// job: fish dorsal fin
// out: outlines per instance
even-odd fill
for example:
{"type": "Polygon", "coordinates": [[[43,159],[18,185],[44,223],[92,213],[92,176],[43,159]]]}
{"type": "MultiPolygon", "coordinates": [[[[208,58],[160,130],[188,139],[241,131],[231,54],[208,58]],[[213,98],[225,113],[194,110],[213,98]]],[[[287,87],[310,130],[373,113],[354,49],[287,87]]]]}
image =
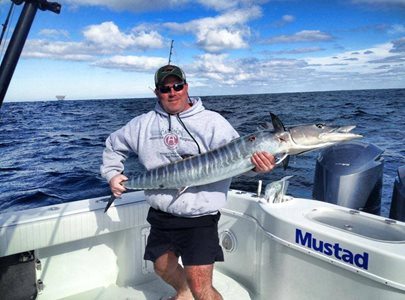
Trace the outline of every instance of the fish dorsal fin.
{"type": "Polygon", "coordinates": [[[281,121],[275,114],[271,113],[270,113],[272,121],[272,124],[274,128],[275,132],[282,132],[286,131],[285,128],[284,124],[281,121]]]}

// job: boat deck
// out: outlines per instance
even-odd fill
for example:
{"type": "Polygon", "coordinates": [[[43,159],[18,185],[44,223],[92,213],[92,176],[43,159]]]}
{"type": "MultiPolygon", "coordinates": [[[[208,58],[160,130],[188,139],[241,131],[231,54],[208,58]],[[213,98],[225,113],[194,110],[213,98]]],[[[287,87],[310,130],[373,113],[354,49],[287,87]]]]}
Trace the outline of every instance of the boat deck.
{"type": "MultiPolygon", "coordinates": [[[[318,201],[290,197],[280,203],[268,203],[248,193],[230,191],[228,206],[223,209],[218,229],[221,245],[224,250],[225,262],[216,264],[214,275],[214,285],[227,300],[304,299],[337,299],[405,300],[405,223],[384,218],[318,201]]],[[[0,214],[0,257],[14,255],[24,260],[25,252],[34,250],[35,260],[20,265],[29,276],[24,286],[29,296],[34,281],[40,293],[37,300],[78,299],[158,300],[163,297],[172,296],[175,292],[154,275],[152,263],[143,260],[143,255],[150,228],[146,220],[148,207],[140,191],[127,194],[105,214],[104,210],[106,197],[73,202],[8,214],[0,214]]],[[[12,291],[22,289],[20,282],[15,280],[12,291]]]]}
{"type": "MultiPolygon", "coordinates": [[[[160,279],[158,279],[136,286],[120,287],[116,285],[112,285],[105,287],[101,287],[79,294],[63,298],[60,300],[89,300],[93,299],[102,300],[109,300],[114,299],[121,300],[158,300],[164,297],[173,296],[175,292],[171,287],[167,285],[160,279]]],[[[224,300],[246,300],[251,299],[247,290],[235,280],[219,271],[215,270],[214,273],[214,286],[222,295],[224,300]]],[[[40,295],[37,300],[41,300],[40,295]]]]}

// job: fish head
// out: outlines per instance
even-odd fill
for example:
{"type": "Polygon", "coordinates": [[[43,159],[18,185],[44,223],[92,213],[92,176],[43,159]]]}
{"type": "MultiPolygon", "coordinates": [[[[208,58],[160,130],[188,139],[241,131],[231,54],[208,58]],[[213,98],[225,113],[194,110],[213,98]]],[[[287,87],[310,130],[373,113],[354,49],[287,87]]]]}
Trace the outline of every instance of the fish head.
{"type": "Polygon", "coordinates": [[[361,135],[350,132],[357,126],[329,126],[322,124],[314,124],[312,125],[306,125],[293,127],[288,129],[290,135],[290,139],[293,144],[291,154],[296,154],[325,147],[341,142],[348,141],[362,137],[361,135]]]}

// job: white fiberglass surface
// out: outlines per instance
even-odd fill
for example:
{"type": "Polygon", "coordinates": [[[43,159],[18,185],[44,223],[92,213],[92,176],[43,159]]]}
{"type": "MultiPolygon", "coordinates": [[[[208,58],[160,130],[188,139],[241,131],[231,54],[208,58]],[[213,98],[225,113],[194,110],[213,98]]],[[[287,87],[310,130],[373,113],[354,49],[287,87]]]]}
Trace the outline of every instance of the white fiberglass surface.
{"type": "MultiPolygon", "coordinates": [[[[90,300],[94,299],[101,300],[122,299],[131,300],[157,300],[163,297],[173,296],[175,293],[173,289],[164,283],[159,279],[135,286],[119,287],[116,285],[112,285],[105,287],[100,287],[83,293],[60,299],[61,300],[90,300]]],[[[251,299],[247,290],[236,281],[229,277],[218,271],[214,271],[214,286],[222,295],[224,300],[247,300],[251,299]]],[[[40,296],[37,300],[41,300],[40,296]]]]}

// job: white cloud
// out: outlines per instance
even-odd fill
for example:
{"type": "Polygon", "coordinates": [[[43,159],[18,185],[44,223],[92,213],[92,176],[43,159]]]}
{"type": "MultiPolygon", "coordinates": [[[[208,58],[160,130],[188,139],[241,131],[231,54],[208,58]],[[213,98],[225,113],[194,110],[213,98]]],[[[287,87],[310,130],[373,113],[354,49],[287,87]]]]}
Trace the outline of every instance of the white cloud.
{"type": "Polygon", "coordinates": [[[220,52],[227,49],[238,49],[247,47],[247,42],[245,41],[250,35],[250,30],[246,24],[248,22],[253,19],[260,17],[262,13],[260,8],[256,6],[245,9],[233,10],[215,17],[210,17],[198,19],[184,23],[177,23],[173,22],[165,23],[164,26],[172,30],[180,32],[188,32],[195,34],[198,46],[209,52],[220,52]]]}
{"type": "Polygon", "coordinates": [[[136,56],[127,56],[117,55],[112,57],[104,59],[99,60],[93,63],[92,65],[100,67],[107,68],[119,69],[129,71],[142,71],[140,72],[149,71],[147,72],[155,71],[161,66],[167,63],[167,60],[160,57],[136,56]]]}
{"type": "Polygon", "coordinates": [[[247,36],[246,31],[236,30],[219,29],[215,30],[209,30],[205,32],[198,35],[197,40],[197,44],[202,48],[209,52],[219,52],[225,49],[237,49],[246,48],[248,44],[244,41],[244,37],[247,36]]]}
{"type": "Polygon", "coordinates": [[[69,37],[69,33],[67,30],[49,29],[42,29],[41,31],[40,29],[39,35],[44,36],[48,38],[58,38],[60,37],[67,38],[69,37]]]}
{"type": "Polygon", "coordinates": [[[36,40],[28,40],[25,45],[22,56],[26,58],[45,58],[62,60],[83,61],[90,61],[94,59],[94,55],[96,54],[98,50],[92,46],[88,45],[78,42],[65,42],[51,41],[38,39],[36,40]]]}
{"type": "Polygon", "coordinates": [[[395,24],[393,25],[392,25],[388,31],[389,34],[405,34],[405,26],[401,24],[395,24]]]}
{"type": "Polygon", "coordinates": [[[262,15],[260,7],[255,6],[248,9],[242,9],[230,11],[226,13],[219,15],[215,17],[209,17],[197,19],[188,22],[182,23],[170,22],[162,24],[170,29],[181,32],[192,32],[196,30],[201,31],[206,31],[212,29],[223,28],[243,25],[249,21],[256,18],[260,17],[262,15]]]}
{"type": "Polygon", "coordinates": [[[198,1],[201,5],[206,6],[206,7],[221,11],[221,10],[225,10],[229,9],[234,8],[237,6],[237,2],[239,1],[220,0],[202,0],[198,1]]]}
{"type": "Polygon", "coordinates": [[[376,73],[376,67],[385,64],[390,63],[392,67],[405,63],[405,57],[393,53],[396,49],[398,53],[404,51],[399,49],[402,41],[398,40],[398,44],[392,43],[388,43],[377,45],[371,48],[365,49],[361,49],[357,51],[351,51],[343,52],[337,55],[321,57],[309,57],[305,60],[311,65],[316,65],[318,71],[340,73],[355,72],[359,74],[371,74],[376,73]]]}
{"type": "Polygon", "coordinates": [[[255,5],[259,5],[267,2],[270,0],[238,0],[234,1],[224,0],[198,0],[195,2],[197,2],[206,7],[219,11],[221,11],[233,9],[246,7],[250,7],[255,5]]]}
{"type": "MultiPolygon", "coordinates": [[[[206,74],[235,74],[236,70],[233,64],[231,64],[227,61],[228,55],[226,54],[207,54],[209,53],[198,56],[195,64],[193,64],[193,68],[196,72],[200,73],[204,76],[206,74]]],[[[212,75],[207,75],[210,76],[212,75]]]]}
{"type": "Polygon", "coordinates": [[[295,21],[295,17],[292,15],[283,15],[281,19],[282,20],[278,20],[273,23],[273,26],[277,27],[281,27],[285,26],[290,23],[293,23],[295,21]]]}
{"type": "Polygon", "coordinates": [[[399,65],[404,65],[405,61],[405,55],[392,55],[394,56],[390,56],[379,59],[369,61],[370,64],[377,64],[379,65],[384,64],[399,65]]]}
{"type": "MultiPolygon", "coordinates": [[[[262,17],[262,11],[259,6],[253,5],[246,7],[248,3],[255,4],[259,1],[242,0],[238,1],[204,1],[205,6],[222,12],[216,16],[197,19],[182,23],[173,22],[160,24],[162,29],[168,29],[177,33],[194,35],[196,45],[208,53],[196,56],[194,61],[185,67],[191,79],[192,87],[202,87],[208,84],[215,90],[234,87],[243,92],[243,87],[254,86],[255,93],[268,86],[297,86],[298,81],[301,88],[317,87],[320,79],[330,79],[330,82],[346,81],[351,84],[365,77],[383,73],[387,76],[404,73],[405,60],[404,53],[405,38],[401,38],[389,43],[365,49],[355,49],[330,56],[317,57],[313,54],[301,59],[271,58],[266,59],[250,58],[233,58],[224,52],[231,49],[247,48],[252,31],[248,25],[250,21],[262,17]]],[[[65,41],[55,41],[40,39],[28,41],[23,53],[24,57],[91,62],[91,66],[142,73],[151,73],[168,61],[165,57],[126,55],[129,51],[164,47],[164,39],[157,30],[157,24],[144,24],[125,31],[122,30],[112,21],[88,26],[82,31],[83,39],[77,42],[65,41]]],[[[334,40],[333,36],[320,30],[303,30],[293,34],[270,37],[265,43],[286,43],[328,41],[334,40]]],[[[159,4],[161,1],[128,1],[86,0],[79,3],[86,5],[101,5],[114,9],[130,9],[134,3],[142,2],[144,9],[159,4]]],[[[299,54],[320,51],[325,49],[314,46],[268,53],[285,54],[299,54]]],[[[45,38],[57,36],[69,38],[69,34],[64,31],[44,29],[39,34],[45,38]]],[[[285,24],[296,21],[293,15],[284,15],[279,22],[285,24]]],[[[401,34],[404,30],[403,24],[391,26],[392,33],[401,34]]],[[[165,1],[166,7],[181,2],[192,2],[190,1],[165,1]]],[[[69,0],[72,4],[79,1],[69,0]]],[[[194,0],[202,4],[202,0],[194,0]]]]}
{"type": "MultiPolygon", "coordinates": [[[[163,37],[157,32],[152,30],[148,31],[146,27],[139,27],[135,28],[128,34],[121,32],[117,25],[112,22],[104,22],[104,23],[88,26],[83,31],[84,40],[78,42],[66,41],[58,41],[41,39],[27,40],[22,56],[26,58],[47,58],[61,60],[84,61],[92,61],[97,60],[99,55],[106,55],[124,51],[129,49],[138,50],[144,50],[152,48],[160,48],[164,46],[163,37]]],[[[42,30],[41,35],[53,34],[52,30],[42,30]]]]}
{"type": "Polygon", "coordinates": [[[348,89],[359,88],[372,88],[376,86],[382,88],[387,86],[378,78],[397,78],[395,82],[401,82],[400,78],[405,78],[405,56],[400,53],[392,53],[394,48],[399,50],[401,39],[397,44],[391,43],[381,44],[371,48],[348,51],[337,54],[333,56],[313,57],[298,59],[273,58],[267,59],[250,58],[236,59],[224,54],[206,54],[198,56],[193,63],[186,67],[191,78],[190,83],[193,90],[207,93],[206,86],[210,86],[210,89],[223,91],[225,93],[251,93],[268,92],[269,87],[273,92],[280,91],[286,91],[285,87],[289,87],[290,91],[315,90],[329,90],[344,87],[348,89]]]}
{"type": "Polygon", "coordinates": [[[83,32],[83,34],[87,41],[103,48],[119,48],[124,49],[129,47],[133,45],[134,41],[132,36],[121,33],[117,25],[112,22],[106,22],[96,25],[91,25],[86,28],[83,32]]]}
{"type": "Polygon", "coordinates": [[[393,46],[391,50],[389,51],[392,53],[404,53],[405,55],[405,37],[401,38],[392,42],[393,46]]]}
{"type": "Polygon", "coordinates": [[[143,31],[137,33],[134,39],[136,47],[141,49],[156,48],[162,48],[164,45],[163,37],[157,32],[156,31],[152,31],[148,32],[143,31]]]}
{"type": "Polygon", "coordinates": [[[270,0],[237,0],[233,1],[225,0],[151,0],[122,0],[118,1],[114,0],[65,0],[65,3],[72,7],[87,6],[97,6],[106,7],[112,10],[121,11],[131,11],[135,12],[152,11],[156,11],[174,8],[178,10],[185,8],[189,5],[195,5],[196,3],[211,9],[218,11],[223,11],[233,9],[250,7],[255,5],[259,5],[267,2],[270,0]]]}
{"type": "Polygon", "coordinates": [[[220,86],[244,86],[247,81],[250,85],[266,85],[274,80],[287,79],[290,77],[295,78],[306,71],[304,69],[307,65],[306,61],[293,59],[258,59],[254,58],[248,59],[233,59],[225,54],[205,54],[197,57],[195,62],[191,65],[187,67],[193,80],[192,83],[197,83],[197,87],[206,84],[220,86]]]}
{"type": "Polygon", "coordinates": [[[276,43],[287,43],[304,42],[325,41],[329,41],[333,39],[334,38],[330,35],[319,30],[303,30],[301,31],[296,33],[292,35],[283,35],[270,38],[265,41],[265,43],[273,44],[276,43]]]}
{"type": "Polygon", "coordinates": [[[295,21],[295,17],[291,15],[285,15],[282,17],[282,21],[287,22],[285,23],[290,23],[295,21]]]}
{"type": "Polygon", "coordinates": [[[128,34],[122,33],[119,29],[117,25],[112,22],[105,22],[100,24],[88,26],[83,33],[87,41],[105,49],[126,49],[131,47],[135,47],[144,50],[150,48],[159,48],[163,46],[163,39],[161,35],[155,31],[148,32],[142,31],[136,32],[132,32],[128,34]]]}
{"type": "Polygon", "coordinates": [[[307,47],[303,48],[298,48],[286,50],[274,51],[267,51],[264,53],[268,53],[273,54],[271,53],[278,54],[301,54],[305,53],[314,52],[324,51],[326,49],[319,47],[307,47]]]}

